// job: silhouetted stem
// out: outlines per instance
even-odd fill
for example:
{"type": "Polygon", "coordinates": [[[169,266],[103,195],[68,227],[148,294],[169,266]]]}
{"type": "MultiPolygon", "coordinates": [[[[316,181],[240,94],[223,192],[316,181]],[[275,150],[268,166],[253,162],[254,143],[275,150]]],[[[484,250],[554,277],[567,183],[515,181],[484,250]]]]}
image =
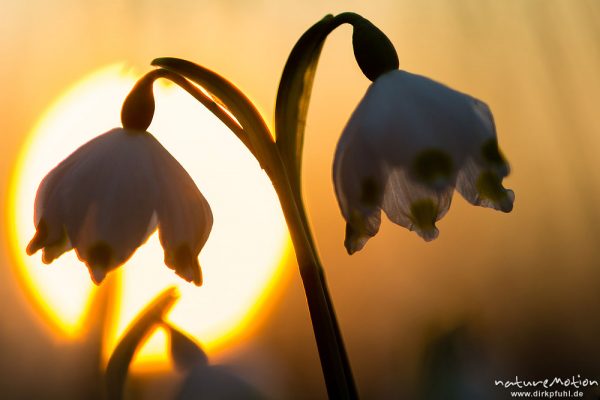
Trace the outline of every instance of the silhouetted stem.
{"type": "Polygon", "coordinates": [[[232,117],[225,108],[221,106],[212,98],[203,92],[202,90],[180,75],[161,68],[149,72],[137,81],[139,83],[145,83],[152,85],[154,81],[160,78],[168,79],[179,86],[191,95],[203,105],[225,124],[252,152],[251,145],[246,133],[235,118],[232,117]]]}
{"type": "Polygon", "coordinates": [[[154,79],[163,77],[171,80],[190,93],[225,123],[251,151],[270,178],[278,195],[293,243],[302,279],[327,390],[331,399],[354,400],[358,397],[332,303],[326,286],[324,274],[311,233],[299,188],[292,185],[288,170],[268,128],[256,111],[249,102],[237,88],[217,74],[202,67],[183,60],[166,58],[156,60],[152,63],[169,69],[169,71],[162,69],[150,72],[154,79]],[[235,119],[212,99],[179,74],[200,84],[210,83],[222,92],[219,98],[223,100],[227,109],[233,113],[235,119]]]}
{"type": "MultiPolygon", "coordinates": [[[[282,169],[287,175],[278,183],[285,182],[287,193],[283,193],[274,180],[292,237],[300,268],[318,346],[322,341],[331,340],[337,347],[334,355],[319,350],[330,398],[358,398],[349,362],[331,298],[327,286],[325,276],[311,232],[310,226],[303,203],[300,171],[305,119],[317,61],[323,44],[328,35],[338,27],[346,23],[351,25],[356,29],[361,28],[363,37],[366,24],[371,33],[379,34],[378,40],[388,44],[387,53],[396,54],[392,44],[382,32],[358,14],[347,12],[333,17],[328,15],[305,32],[295,45],[286,63],[280,84],[276,105],[276,124],[280,166],[272,168],[276,171],[282,169]],[[337,387],[339,377],[328,378],[329,371],[326,363],[337,362],[336,368],[343,368],[344,389],[337,387]],[[294,240],[294,231],[301,231],[303,241],[294,240]],[[317,313],[327,313],[327,321],[319,321],[317,313]],[[333,338],[320,339],[319,335],[332,335],[333,338]],[[295,209],[290,211],[287,203],[293,204],[295,209]],[[320,303],[310,297],[320,296],[320,303]],[[287,121],[297,121],[289,127],[287,121]],[[333,356],[334,360],[323,360],[329,356],[333,356]],[[326,311],[316,308],[322,306],[327,307],[326,311]]],[[[357,58],[361,70],[365,71],[357,58]]],[[[356,43],[353,43],[356,56],[356,43]]]]}
{"type": "Polygon", "coordinates": [[[331,399],[357,399],[358,397],[349,363],[331,299],[327,287],[323,270],[313,241],[303,205],[297,201],[298,197],[293,191],[282,163],[280,168],[272,168],[275,176],[271,176],[282,206],[295,251],[304,287],[322,368],[328,393],[331,399]]]}

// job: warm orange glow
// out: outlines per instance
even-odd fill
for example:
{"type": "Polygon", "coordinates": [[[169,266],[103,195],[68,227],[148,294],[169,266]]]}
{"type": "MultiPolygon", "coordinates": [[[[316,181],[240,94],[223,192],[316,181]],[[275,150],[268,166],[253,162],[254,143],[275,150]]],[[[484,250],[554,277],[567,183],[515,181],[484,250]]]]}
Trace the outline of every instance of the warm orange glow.
{"type": "MultiPolygon", "coordinates": [[[[116,321],[107,349],[114,347],[117,338],[140,310],[165,287],[177,284],[182,296],[168,317],[173,324],[192,334],[211,352],[242,336],[273,289],[281,280],[283,262],[290,248],[283,216],[269,180],[251,155],[221,123],[186,93],[175,86],[161,83],[155,85],[157,111],[150,130],[189,172],[211,205],[215,221],[212,233],[200,256],[205,284],[200,288],[184,282],[163,264],[163,253],[156,234],[138,250],[122,270],[122,288],[116,321]]],[[[71,251],[48,266],[42,265],[39,253],[29,258],[24,250],[33,233],[33,205],[36,189],[44,175],[60,161],[86,141],[118,125],[121,103],[139,75],[128,72],[119,64],[95,72],[76,84],[57,100],[35,127],[24,145],[12,180],[9,211],[11,243],[23,280],[43,312],[61,333],[70,337],[78,337],[93,287],[86,269],[71,251]]],[[[164,335],[159,334],[149,340],[138,360],[147,366],[150,361],[164,360],[164,335]]]]}

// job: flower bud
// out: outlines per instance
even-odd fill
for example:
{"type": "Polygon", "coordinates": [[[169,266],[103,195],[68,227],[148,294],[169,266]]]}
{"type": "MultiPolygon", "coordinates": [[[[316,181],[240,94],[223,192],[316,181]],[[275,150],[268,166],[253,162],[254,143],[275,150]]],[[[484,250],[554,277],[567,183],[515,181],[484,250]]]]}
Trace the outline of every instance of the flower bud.
{"type": "Polygon", "coordinates": [[[374,82],[380,75],[399,68],[399,61],[397,53],[390,39],[378,28],[365,18],[359,17],[352,21],[353,28],[354,27],[352,40],[355,58],[361,70],[366,77],[374,82]]]}
{"type": "Polygon", "coordinates": [[[122,106],[121,117],[123,128],[130,130],[146,131],[151,123],[155,109],[155,105],[153,93],[153,86],[154,78],[150,73],[139,80],[126,98],[122,106]]]}

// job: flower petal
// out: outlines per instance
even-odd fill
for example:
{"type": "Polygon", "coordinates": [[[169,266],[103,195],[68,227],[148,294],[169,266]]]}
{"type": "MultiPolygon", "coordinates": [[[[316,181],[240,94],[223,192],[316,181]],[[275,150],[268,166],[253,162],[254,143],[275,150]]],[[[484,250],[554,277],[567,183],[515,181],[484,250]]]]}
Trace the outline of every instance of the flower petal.
{"type": "MultiPolygon", "coordinates": [[[[154,140],[148,133],[138,132],[129,132],[122,129],[115,129],[88,142],[94,144],[93,150],[86,153],[77,150],[69,157],[75,160],[61,182],[60,195],[66,211],[64,220],[68,235],[76,250],[78,257],[87,263],[89,267],[99,267],[109,270],[125,262],[139,245],[143,243],[151,232],[148,228],[155,208],[158,189],[154,177],[152,157],[148,144],[154,140]]],[[[101,276],[95,271],[91,271],[93,276],[101,276]]]]}
{"type": "Polygon", "coordinates": [[[498,149],[494,120],[489,108],[484,102],[425,77],[398,70],[394,70],[380,76],[369,88],[344,129],[336,150],[334,165],[334,183],[339,204],[347,224],[345,245],[350,253],[362,248],[368,239],[377,233],[380,223],[381,208],[393,222],[415,231],[427,241],[437,238],[438,232],[435,224],[449,209],[455,184],[467,199],[473,203],[508,211],[512,208],[514,193],[502,187],[501,180],[509,171],[508,164],[498,149]]]}
{"type": "Polygon", "coordinates": [[[482,124],[482,133],[480,141],[473,141],[477,145],[473,149],[470,156],[459,173],[457,179],[457,189],[466,200],[473,204],[496,209],[505,212],[509,212],[513,209],[514,194],[512,190],[505,189],[502,185],[502,179],[510,173],[510,167],[499,149],[496,136],[496,130],[493,116],[488,106],[479,100],[473,99],[473,107],[482,124]]]}
{"type": "Polygon", "coordinates": [[[36,227],[36,233],[28,245],[26,250],[28,255],[32,255],[40,249],[43,249],[42,261],[47,264],[51,263],[55,259],[72,248],[71,242],[67,236],[66,230],[63,224],[64,216],[61,192],[62,182],[72,167],[80,158],[84,157],[93,149],[95,140],[93,140],[81,146],[76,152],[75,152],[60,163],[45,176],[37,190],[36,195],[34,209],[34,223],[36,227]]]}
{"type": "Polygon", "coordinates": [[[184,279],[188,281],[192,281],[199,286],[203,282],[199,264],[197,259],[200,251],[206,242],[213,224],[213,217],[209,204],[199,190],[191,177],[179,163],[157,140],[153,141],[156,179],[160,190],[156,209],[158,218],[159,232],[159,237],[165,252],[165,263],[184,279]]]}
{"type": "Polygon", "coordinates": [[[381,221],[381,213],[379,209],[370,212],[361,213],[357,211],[354,212],[352,217],[346,225],[346,231],[344,245],[350,255],[360,250],[365,246],[366,242],[378,232],[381,221]]]}
{"type": "Polygon", "coordinates": [[[363,136],[373,151],[390,164],[396,166],[407,166],[412,164],[416,155],[428,149],[438,149],[449,155],[455,168],[459,169],[471,150],[470,146],[475,142],[479,143],[494,132],[489,131],[482,116],[488,106],[472,97],[425,77],[397,70],[382,75],[370,86],[365,96],[353,114],[345,130],[363,136]]]}
{"type": "Polygon", "coordinates": [[[512,210],[515,197],[514,192],[509,189],[505,189],[502,184],[502,180],[503,176],[496,170],[471,159],[465,165],[459,173],[457,180],[457,189],[466,200],[475,205],[492,208],[505,212],[509,212],[512,210]]]}
{"type": "Polygon", "coordinates": [[[72,248],[71,244],[67,237],[64,227],[56,221],[49,222],[45,219],[41,218],[37,226],[35,235],[34,236],[28,245],[26,251],[29,256],[35,253],[40,249],[43,251],[42,260],[45,264],[49,264],[65,252],[72,248]]]}
{"type": "Polygon", "coordinates": [[[382,166],[359,135],[346,135],[341,138],[336,150],[333,171],[335,192],[343,215],[347,223],[346,230],[345,247],[350,255],[362,249],[370,237],[374,236],[378,231],[381,222],[380,210],[385,182],[385,178],[382,166]]]}
{"type": "Polygon", "coordinates": [[[438,191],[432,189],[411,179],[406,171],[400,168],[393,168],[389,174],[382,206],[383,210],[391,221],[419,234],[424,240],[430,241],[438,237],[439,232],[434,223],[442,218],[449,209],[454,188],[450,186],[438,191]]]}
{"type": "Polygon", "coordinates": [[[62,218],[62,210],[60,206],[62,200],[59,196],[61,186],[65,176],[68,175],[72,167],[81,159],[86,157],[89,152],[93,150],[97,141],[98,137],[84,144],[54,168],[45,176],[37,190],[36,195],[34,209],[34,222],[37,227],[41,219],[48,213],[52,214],[53,218],[59,220],[62,218]]]}

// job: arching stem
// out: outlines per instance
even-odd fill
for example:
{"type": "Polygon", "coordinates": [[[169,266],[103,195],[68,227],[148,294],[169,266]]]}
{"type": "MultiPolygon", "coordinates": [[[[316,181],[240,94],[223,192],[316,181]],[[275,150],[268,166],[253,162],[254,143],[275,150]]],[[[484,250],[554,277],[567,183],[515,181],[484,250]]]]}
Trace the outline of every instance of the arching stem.
{"type": "MultiPolygon", "coordinates": [[[[176,84],[187,92],[202,104],[226,125],[254,154],[247,134],[238,122],[225,108],[220,105],[212,98],[203,92],[200,88],[196,86],[179,74],[160,68],[149,72],[141,78],[128,96],[128,99],[136,94],[136,92],[145,90],[144,86],[149,85],[150,89],[154,82],[158,79],[163,78],[167,79],[176,84]]],[[[126,98],[124,105],[122,114],[126,112],[124,108],[128,106],[126,98]]]]}
{"type": "Polygon", "coordinates": [[[247,98],[232,84],[219,75],[205,68],[184,60],[168,58],[153,60],[153,65],[167,68],[172,74],[167,74],[165,70],[152,71],[156,77],[166,77],[181,86],[205,105],[209,104],[210,108],[243,142],[252,152],[271,180],[279,198],[293,243],[304,287],[322,368],[328,393],[331,399],[357,399],[357,394],[333,306],[325,282],[323,270],[319,260],[306,215],[299,187],[295,185],[297,178],[294,171],[289,170],[270,132],[247,98]],[[219,98],[233,115],[236,121],[195,86],[190,83],[187,78],[201,85],[219,98]],[[213,89],[218,90],[216,94],[213,89]]]}
{"type": "Polygon", "coordinates": [[[343,341],[335,313],[333,304],[328,291],[323,270],[318,255],[307,221],[305,209],[302,203],[298,204],[298,198],[287,175],[282,159],[278,158],[281,166],[272,169],[273,173],[270,177],[278,194],[294,247],[309,309],[312,324],[328,394],[331,399],[358,399],[357,393],[343,341]]]}

